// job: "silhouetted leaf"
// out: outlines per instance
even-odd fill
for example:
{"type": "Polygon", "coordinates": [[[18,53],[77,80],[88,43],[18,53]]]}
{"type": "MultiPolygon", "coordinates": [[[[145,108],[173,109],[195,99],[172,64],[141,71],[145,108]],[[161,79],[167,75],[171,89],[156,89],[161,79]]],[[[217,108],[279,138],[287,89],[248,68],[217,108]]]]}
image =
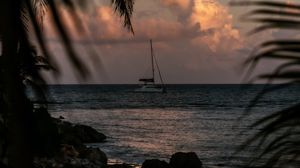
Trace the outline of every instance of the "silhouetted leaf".
{"type": "MultiPolygon", "coordinates": [[[[244,151],[251,143],[257,145],[254,155],[254,159],[249,162],[247,166],[252,167],[299,167],[300,147],[299,138],[300,140],[300,107],[299,100],[295,100],[296,104],[291,107],[275,112],[263,118],[252,124],[250,128],[258,128],[261,130],[246,141],[236,153],[244,151]]],[[[250,103],[245,115],[248,115],[252,107],[253,107],[267,94],[278,91],[280,89],[295,85],[300,83],[300,72],[299,68],[300,64],[300,41],[296,39],[289,38],[285,39],[276,39],[264,42],[257,48],[245,62],[244,65],[248,65],[247,79],[261,60],[277,59],[283,61],[272,71],[254,76],[253,81],[260,79],[267,79],[268,83],[264,88],[250,103]],[[271,85],[272,83],[277,81],[285,81],[285,83],[278,85],[271,85]]],[[[242,16],[243,20],[261,24],[257,28],[253,29],[249,34],[256,33],[270,29],[300,30],[300,5],[293,3],[288,3],[284,0],[280,1],[272,1],[268,0],[262,1],[255,1],[245,0],[247,1],[232,2],[231,5],[244,6],[253,6],[254,9],[242,16]]]]}
{"type": "MultiPolygon", "coordinates": [[[[47,103],[45,95],[45,88],[46,84],[44,78],[40,73],[40,69],[47,69],[56,70],[57,68],[53,59],[53,55],[49,50],[42,26],[43,18],[47,10],[54,20],[52,24],[57,31],[69,59],[79,76],[83,78],[88,75],[87,67],[85,62],[79,58],[78,54],[75,50],[71,39],[60,15],[59,10],[62,1],[69,9],[70,15],[78,30],[82,28],[79,16],[76,9],[76,3],[82,3],[83,1],[64,0],[60,1],[54,0],[0,0],[0,42],[1,46],[0,67],[0,134],[1,139],[0,148],[0,165],[7,166],[13,168],[33,168],[32,161],[35,154],[34,147],[37,133],[34,124],[36,120],[33,115],[34,107],[25,90],[28,85],[32,87],[36,97],[40,102],[47,103]],[[31,40],[32,36],[36,38],[42,52],[43,56],[39,56],[31,40]],[[32,27],[34,35],[28,30],[32,27]],[[7,165],[1,163],[5,160],[7,165]]],[[[115,5],[115,10],[122,16],[124,16],[124,25],[133,32],[130,19],[133,9],[133,0],[115,0],[111,2],[115,5]]],[[[90,4],[90,1],[85,2],[90,4]]]]}
{"type": "Polygon", "coordinates": [[[132,25],[131,20],[132,19],[130,19],[132,15],[133,10],[134,0],[111,0],[112,4],[114,5],[115,11],[117,11],[120,15],[124,17],[124,26],[128,28],[133,34],[134,32],[132,25]]]}

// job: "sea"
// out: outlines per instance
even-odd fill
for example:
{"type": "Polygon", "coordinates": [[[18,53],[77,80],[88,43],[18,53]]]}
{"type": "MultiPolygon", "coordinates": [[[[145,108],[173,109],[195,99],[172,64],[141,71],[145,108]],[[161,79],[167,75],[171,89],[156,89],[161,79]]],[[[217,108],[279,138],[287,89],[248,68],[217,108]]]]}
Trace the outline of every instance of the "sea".
{"type": "MultiPolygon", "coordinates": [[[[250,148],[255,148],[255,144],[249,144],[248,149],[238,153],[235,152],[246,140],[250,138],[260,129],[259,127],[251,128],[251,124],[267,115],[297,103],[300,96],[300,87],[296,85],[278,89],[264,94],[254,103],[255,98],[265,89],[266,85],[167,85],[167,93],[139,93],[133,92],[139,85],[49,85],[48,90],[49,113],[54,117],[64,117],[66,121],[90,126],[103,133],[108,137],[105,143],[85,144],[89,146],[99,148],[107,154],[110,162],[121,163],[125,162],[140,165],[147,159],[158,159],[169,161],[171,155],[177,152],[195,152],[203,163],[204,167],[213,168],[226,167],[230,168],[241,167],[245,160],[251,159],[255,154],[250,148]]],[[[270,87],[277,87],[276,84],[270,87]]]]}

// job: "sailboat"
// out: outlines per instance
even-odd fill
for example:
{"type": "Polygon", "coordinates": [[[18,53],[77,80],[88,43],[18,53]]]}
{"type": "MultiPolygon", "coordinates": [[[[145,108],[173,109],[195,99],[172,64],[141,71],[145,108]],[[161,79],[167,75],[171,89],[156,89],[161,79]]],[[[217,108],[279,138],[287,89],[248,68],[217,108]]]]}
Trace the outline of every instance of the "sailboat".
{"type": "Polygon", "coordinates": [[[152,40],[150,40],[151,58],[151,75],[153,75],[149,78],[142,78],[138,80],[141,82],[143,82],[142,86],[139,88],[135,90],[135,92],[152,93],[165,93],[166,91],[165,85],[164,85],[160,70],[156,59],[154,55],[153,49],[152,40]],[[157,84],[155,81],[155,68],[156,66],[156,70],[157,69],[160,81],[160,84],[157,84]]]}

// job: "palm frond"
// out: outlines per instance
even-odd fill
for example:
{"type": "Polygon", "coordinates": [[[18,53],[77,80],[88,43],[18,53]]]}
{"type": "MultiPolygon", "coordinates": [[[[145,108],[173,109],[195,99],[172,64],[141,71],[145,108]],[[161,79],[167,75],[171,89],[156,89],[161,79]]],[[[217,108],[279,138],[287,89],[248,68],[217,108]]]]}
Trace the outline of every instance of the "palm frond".
{"type": "MultiPolygon", "coordinates": [[[[260,15],[268,16],[278,16],[282,17],[287,16],[291,18],[291,19],[295,18],[296,20],[298,16],[299,18],[299,13],[294,11],[293,12],[289,11],[281,11],[273,9],[254,9],[254,10],[247,13],[242,16],[243,19],[247,19],[255,16],[262,16],[260,15]]],[[[300,8],[299,11],[300,13],[300,8]]]]}
{"type": "Polygon", "coordinates": [[[290,4],[285,2],[287,1],[279,1],[261,0],[241,0],[239,1],[232,1],[231,0],[230,5],[235,6],[248,6],[263,7],[264,9],[267,8],[280,8],[293,9],[300,10],[300,5],[294,4],[290,4]]]}
{"type": "Polygon", "coordinates": [[[134,32],[131,21],[131,17],[133,12],[134,0],[111,0],[111,2],[114,6],[115,11],[116,11],[121,15],[119,16],[124,17],[124,26],[133,33],[135,33],[134,32]]]}
{"type": "Polygon", "coordinates": [[[41,29],[43,28],[43,23],[44,17],[47,11],[47,1],[45,0],[32,0],[31,3],[33,5],[31,5],[34,12],[37,20],[41,29]]]}
{"type": "Polygon", "coordinates": [[[59,33],[59,35],[61,38],[65,49],[70,59],[69,59],[76,69],[75,69],[81,76],[85,78],[88,73],[88,70],[85,64],[79,58],[79,57],[75,51],[74,46],[73,48],[72,42],[69,35],[65,29],[61,19],[59,15],[59,12],[57,8],[57,3],[56,5],[55,1],[48,1],[49,5],[49,9],[54,20],[54,23],[56,28],[59,33]]]}
{"type": "MultiPolygon", "coordinates": [[[[260,131],[247,140],[237,152],[240,152],[248,148],[250,144],[256,145],[256,151],[254,159],[249,162],[247,166],[254,167],[299,167],[300,149],[300,145],[299,141],[300,137],[300,103],[299,103],[292,106],[273,113],[257,121],[250,126],[250,128],[259,128],[260,131]]],[[[244,65],[248,66],[247,74],[251,74],[262,60],[278,60],[282,61],[270,72],[267,72],[254,76],[252,81],[263,79],[269,81],[262,91],[251,101],[246,114],[259,102],[261,98],[270,93],[276,92],[280,89],[288,87],[300,83],[300,39],[299,41],[296,36],[292,38],[280,39],[276,39],[264,42],[258,46],[256,51],[244,62],[244,65]],[[278,81],[285,82],[279,85],[271,85],[272,83],[278,81]]],[[[258,27],[253,29],[249,34],[258,33],[269,29],[288,30],[295,30],[296,35],[300,27],[300,5],[287,3],[283,1],[260,0],[256,1],[247,0],[247,1],[232,2],[231,5],[244,6],[252,6],[254,9],[242,16],[242,20],[258,23],[258,27]]],[[[295,100],[296,104],[299,100],[295,100]]]]}
{"type": "MultiPolygon", "coordinates": [[[[35,37],[37,38],[38,44],[41,49],[42,53],[46,58],[53,68],[54,71],[57,75],[58,70],[58,66],[56,64],[54,58],[53,60],[53,56],[49,50],[49,49],[46,43],[46,39],[44,33],[42,33],[42,29],[41,25],[38,20],[35,13],[33,5],[30,0],[25,0],[25,6],[27,10],[28,16],[29,17],[32,24],[32,26],[34,30],[35,37]]],[[[44,2],[45,6],[47,4],[46,1],[44,2]]]]}
{"type": "Polygon", "coordinates": [[[243,15],[242,20],[245,21],[249,21],[254,22],[262,24],[261,25],[250,32],[249,33],[250,35],[253,34],[266,30],[271,29],[292,29],[296,30],[300,28],[299,15],[300,17],[300,5],[290,4],[289,4],[285,2],[276,1],[278,2],[270,1],[237,1],[239,2],[234,1],[236,2],[231,2],[231,5],[238,6],[252,6],[256,8],[258,8],[246,13],[248,14],[243,15]],[[278,18],[274,18],[274,16],[280,17],[278,18]]]}
{"type": "MultiPolygon", "coordinates": [[[[80,23],[79,17],[75,8],[75,1],[69,0],[58,1],[50,0],[0,0],[0,39],[1,45],[0,68],[0,142],[0,165],[3,165],[2,161],[5,157],[8,163],[4,165],[13,168],[20,167],[29,168],[33,167],[32,162],[34,154],[39,147],[35,147],[34,141],[37,134],[34,124],[36,120],[33,115],[34,107],[25,91],[26,87],[23,82],[26,79],[29,84],[34,88],[40,100],[46,100],[44,92],[45,81],[40,72],[40,68],[53,69],[57,69],[54,63],[52,54],[49,50],[45,36],[42,32],[42,27],[43,17],[46,11],[50,12],[54,20],[53,25],[57,30],[70,61],[74,65],[75,69],[82,78],[88,76],[88,71],[84,61],[78,58],[78,54],[75,50],[72,41],[60,16],[58,3],[63,2],[70,8],[72,18],[76,23],[80,23]],[[31,43],[29,27],[33,27],[33,32],[36,38],[44,56],[39,56],[31,43]]],[[[115,6],[115,10],[122,16],[124,16],[124,25],[133,32],[130,19],[133,8],[133,1],[111,1],[115,6]]],[[[79,29],[81,26],[75,26],[79,29]]]]}

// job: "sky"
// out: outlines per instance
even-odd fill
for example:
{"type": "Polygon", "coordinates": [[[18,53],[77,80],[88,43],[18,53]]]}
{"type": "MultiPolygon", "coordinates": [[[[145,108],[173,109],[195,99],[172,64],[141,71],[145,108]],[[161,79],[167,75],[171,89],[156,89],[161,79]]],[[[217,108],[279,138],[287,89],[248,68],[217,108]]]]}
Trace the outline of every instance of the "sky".
{"type": "MultiPolygon", "coordinates": [[[[97,4],[82,10],[78,10],[85,33],[77,31],[78,25],[74,24],[66,8],[61,7],[61,15],[78,54],[90,70],[90,77],[84,81],[78,79],[64,52],[59,39],[54,29],[51,25],[51,17],[46,16],[44,23],[45,31],[50,49],[54,54],[62,74],[58,77],[53,77],[50,73],[45,73],[49,83],[71,84],[78,83],[101,84],[137,84],[140,77],[147,77],[150,73],[150,48],[149,39],[153,40],[154,51],[165,83],[174,84],[226,84],[231,83],[235,84],[244,83],[243,76],[243,62],[249,55],[256,45],[265,40],[280,34],[282,32],[264,32],[250,37],[245,34],[256,25],[242,22],[239,18],[249,9],[245,7],[230,7],[227,0],[136,0],[132,20],[134,35],[123,26],[122,19],[115,13],[108,0],[99,0],[97,4]]],[[[267,66],[258,66],[258,73],[272,68],[274,63],[268,62],[267,66]]]]}

